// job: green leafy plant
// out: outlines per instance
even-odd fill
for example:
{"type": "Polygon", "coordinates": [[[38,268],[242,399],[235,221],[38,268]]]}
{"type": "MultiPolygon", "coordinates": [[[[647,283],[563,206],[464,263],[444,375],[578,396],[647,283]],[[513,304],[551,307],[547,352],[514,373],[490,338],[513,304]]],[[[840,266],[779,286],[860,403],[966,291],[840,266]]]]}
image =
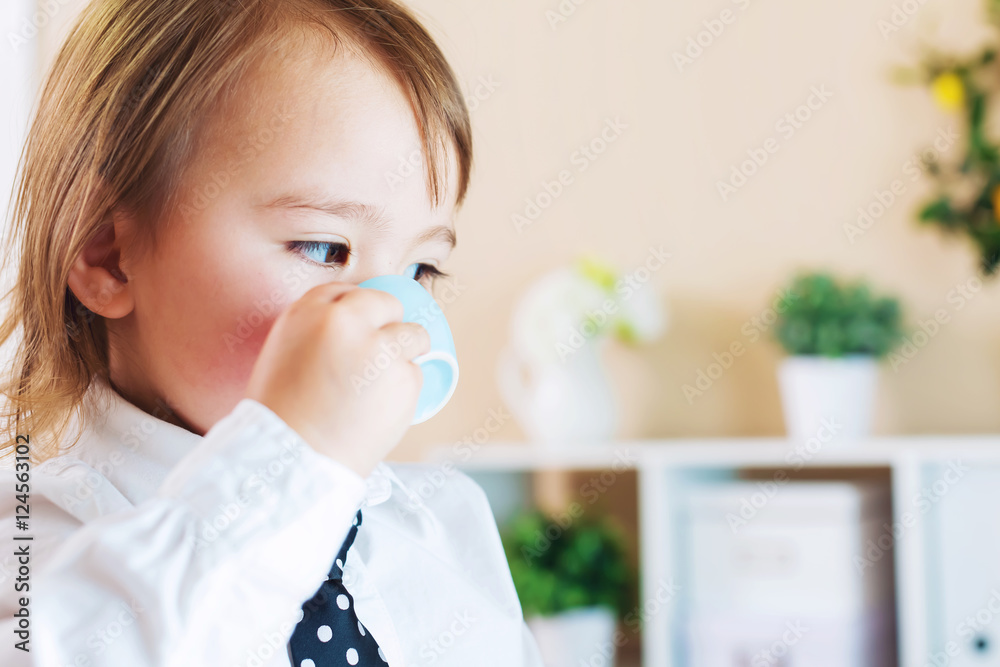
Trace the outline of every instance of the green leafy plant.
{"type": "MultiPolygon", "coordinates": [[[[965,139],[961,154],[946,163],[940,160],[938,151],[930,149],[924,152],[924,166],[935,182],[936,191],[929,200],[923,203],[918,214],[918,221],[936,226],[950,234],[964,234],[974,243],[979,252],[981,269],[987,275],[994,274],[1000,261],[1000,148],[997,140],[988,133],[990,113],[989,108],[994,95],[1000,88],[1000,70],[996,57],[1000,42],[995,36],[991,44],[987,44],[972,54],[960,56],[929,52],[918,66],[898,70],[899,80],[904,83],[916,83],[927,86],[939,107],[958,116],[965,139]]],[[[1000,27],[1000,0],[986,0],[989,20],[994,28],[1000,27]]]]}
{"type": "Polygon", "coordinates": [[[633,584],[634,576],[626,560],[624,541],[621,529],[606,516],[596,521],[583,516],[572,519],[567,528],[538,509],[523,510],[505,524],[501,537],[513,581],[525,616],[549,616],[580,607],[603,606],[610,608],[620,617],[624,609],[634,606],[633,584]]]}
{"type": "Polygon", "coordinates": [[[834,357],[857,354],[885,358],[903,339],[900,304],[895,298],[874,296],[866,283],[862,281],[850,283],[839,282],[826,272],[799,274],[794,278],[782,300],[774,330],[775,337],[789,354],[834,357]]]}

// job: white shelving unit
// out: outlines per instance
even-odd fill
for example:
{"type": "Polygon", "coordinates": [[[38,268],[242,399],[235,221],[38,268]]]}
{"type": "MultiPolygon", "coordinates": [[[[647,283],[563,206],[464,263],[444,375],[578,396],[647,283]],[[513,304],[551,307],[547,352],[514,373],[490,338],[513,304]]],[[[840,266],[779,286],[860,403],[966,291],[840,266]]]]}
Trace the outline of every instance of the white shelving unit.
{"type": "MultiPolygon", "coordinates": [[[[679,578],[674,539],[677,496],[687,482],[702,477],[733,476],[751,469],[786,469],[850,474],[868,469],[887,469],[891,489],[893,526],[901,523],[922,490],[932,483],[934,473],[955,460],[972,469],[1000,469],[1000,435],[918,436],[875,437],[843,446],[826,446],[803,461],[789,462],[794,447],[784,438],[627,440],[602,444],[580,444],[557,451],[523,443],[492,442],[473,452],[462,446],[436,448],[429,455],[431,463],[448,461],[474,478],[481,473],[533,473],[543,470],[591,470],[621,468],[623,453],[637,476],[637,509],[639,517],[640,607],[655,600],[658,583],[679,578]]],[[[939,577],[928,548],[938,539],[930,514],[922,515],[893,546],[898,659],[900,667],[927,667],[953,637],[941,627],[939,577]]],[[[661,614],[646,619],[642,632],[642,664],[648,667],[679,667],[674,641],[678,599],[668,599],[661,614]]],[[[964,665],[1000,665],[1000,618],[992,629],[995,640],[988,656],[962,646],[959,656],[947,658],[949,667],[964,665]]],[[[1000,484],[996,485],[996,503],[980,505],[983,530],[983,550],[1000,545],[1000,484]]],[[[996,571],[984,573],[983,591],[1000,587],[1000,554],[996,554],[996,571]]]]}

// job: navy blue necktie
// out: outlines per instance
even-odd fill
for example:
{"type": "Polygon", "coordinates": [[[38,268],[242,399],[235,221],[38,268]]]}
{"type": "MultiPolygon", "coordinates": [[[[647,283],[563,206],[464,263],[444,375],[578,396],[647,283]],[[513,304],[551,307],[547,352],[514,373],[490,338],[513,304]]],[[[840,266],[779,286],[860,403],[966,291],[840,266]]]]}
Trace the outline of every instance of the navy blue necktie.
{"type": "Polygon", "coordinates": [[[383,667],[388,663],[383,653],[369,631],[359,622],[354,609],[354,600],[343,584],[343,566],[346,562],[348,550],[353,543],[362,520],[362,515],[359,509],[349,532],[329,573],[328,578],[313,597],[302,606],[303,618],[296,626],[288,644],[289,656],[293,667],[340,667],[344,665],[360,665],[364,667],[383,667]]]}

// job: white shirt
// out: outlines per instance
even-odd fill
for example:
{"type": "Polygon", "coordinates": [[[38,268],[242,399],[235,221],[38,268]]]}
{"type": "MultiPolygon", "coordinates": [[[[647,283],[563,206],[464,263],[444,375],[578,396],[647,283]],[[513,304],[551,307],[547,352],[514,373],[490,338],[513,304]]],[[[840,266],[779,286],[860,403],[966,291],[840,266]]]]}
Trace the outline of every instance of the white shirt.
{"type": "Polygon", "coordinates": [[[544,664],[523,617],[488,500],[479,484],[453,467],[419,463],[380,463],[368,478],[312,449],[270,409],[246,397],[202,437],[145,412],[96,379],[83,404],[91,418],[77,444],[30,470],[29,529],[17,530],[13,461],[6,459],[0,472],[0,659],[2,666],[125,666],[288,667],[287,644],[305,604],[321,586],[360,506],[363,521],[344,567],[344,583],[354,598],[358,617],[380,645],[390,667],[490,665],[540,667],[544,664]],[[29,652],[15,650],[18,598],[28,596],[29,652]],[[14,550],[29,544],[27,592],[15,592],[20,564],[14,550]]]}

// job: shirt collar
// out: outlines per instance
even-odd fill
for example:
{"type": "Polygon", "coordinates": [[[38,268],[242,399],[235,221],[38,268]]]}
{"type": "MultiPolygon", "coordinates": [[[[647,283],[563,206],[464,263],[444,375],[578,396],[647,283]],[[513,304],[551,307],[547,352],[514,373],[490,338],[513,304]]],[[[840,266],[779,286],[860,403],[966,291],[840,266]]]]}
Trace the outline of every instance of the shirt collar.
{"type": "MultiPolygon", "coordinates": [[[[148,413],[124,398],[102,378],[95,376],[84,397],[83,411],[87,433],[81,439],[81,446],[86,441],[86,448],[69,450],[110,480],[132,503],[138,503],[153,495],[171,469],[186,455],[199,445],[204,437],[148,413]]],[[[405,487],[388,465],[380,461],[365,480],[367,490],[361,507],[379,504],[391,498],[393,483],[405,491],[405,487]]]]}

